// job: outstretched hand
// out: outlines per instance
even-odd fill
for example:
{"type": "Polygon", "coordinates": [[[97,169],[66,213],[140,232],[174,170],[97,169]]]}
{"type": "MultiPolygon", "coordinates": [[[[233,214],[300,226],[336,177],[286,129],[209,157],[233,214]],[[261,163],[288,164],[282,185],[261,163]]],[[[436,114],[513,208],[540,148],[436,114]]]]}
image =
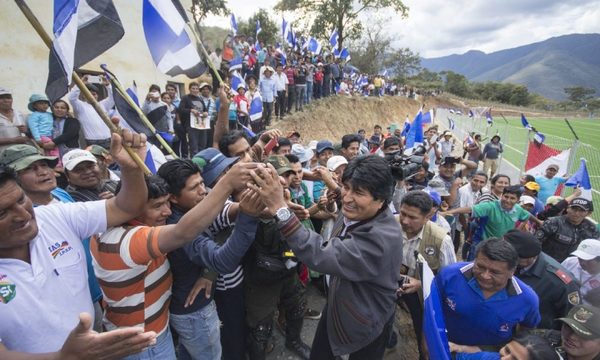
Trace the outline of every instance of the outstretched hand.
{"type": "Polygon", "coordinates": [[[287,207],[286,200],[285,202],[283,187],[276,171],[272,165],[268,164],[266,168],[262,167],[250,171],[250,176],[252,177],[252,181],[247,183],[247,186],[259,194],[262,201],[269,210],[270,214],[274,216],[276,211],[280,208],[287,207]]]}
{"type": "Polygon", "coordinates": [[[116,133],[112,133],[110,150],[110,153],[122,169],[141,169],[127,152],[124,147],[125,146],[129,147],[143,162],[146,156],[147,151],[146,144],[146,136],[143,134],[136,134],[126,129],[123,129],[120,135],[116,133]]]}

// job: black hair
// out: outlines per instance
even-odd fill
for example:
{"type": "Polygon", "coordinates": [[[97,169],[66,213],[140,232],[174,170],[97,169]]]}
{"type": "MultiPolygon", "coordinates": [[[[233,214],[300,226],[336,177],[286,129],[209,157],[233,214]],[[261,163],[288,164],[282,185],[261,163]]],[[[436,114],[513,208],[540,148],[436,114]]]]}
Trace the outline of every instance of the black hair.
{"type": "Polygon", "coordinates": [[[357,142],[360,146],[361,138],[359,135],[355,134],[347,134],[342,137],[342,139],[341,148],[346,149],[354,142],[357,142]]]}
{"type": "Polygon", "coordinates": [[[406,193],[403,197],[401,201],[401,205],[405,205],[418,208],[422,215],[428,215],[433,207],[433,202],[430,195],[424,191],[418,190],[413,190],[406,193]]]}
{"type": "Polygon", "coordinates": [[[241,130],[234,130],[228,132],[222,136],[219,142],[219,149],[224,156],[229,157],[233,156],[229,152],[229,145],[236,143],[239,139],[244,138],[250,143],[250,141],[247,136],[245,132],[241,130]]]}
{"type": "Polygon", "coordinates": [[[160,177],[164,179],[169,186],[171,194],[178,196],[181,194],[181,190],[185,187],[188,178],[195,174],[200,174],[200,169],[192,160],[186,159],[175,159],[165,162],[159,169],[157,173],[160,177]]]}
{"type": "Polygon", "coordinates": [[[273,152],[276,153],[277,153],[279,149],[283,146],[292,146],[290,139],[289,139],[285,137],[279,137],[278,140],[278,145],[274,147],[273,148],[273,152]]]}
{"type": "Polygon", "coordinates": [[[170,87],[176,90],[177,92],[178,90],[178,89],[176,85],[171,83],[167,83],[165,86],[165,90],[170,87]]]}
{"type": "Polygon", "coordinates": [[[284,156],[289,160],[290,164],[295,163],[300,163],[300,161],[299,157],[293,154],[288,154],[284,156]]]}
{"type": "Polygon", "coordinates": [[[375,125],[374,128],[374,129],[377,128],[381,129],[383,128],[379,125],[375,125]]]}
{"type": "Polygon", "coordinates": [[[513,340],[523,346],[527,351],[529,360],[559,360],[560,358],[557,353],[553,347],[547,339],[541,336],[524,332],[521,332],[516,334],[513,338],[513,340]]]}
{"type": "Polygon", "coordinates": [[[66,108],[67,106],[67,111],[70,112],[70,105],[64,100],[61,99],[54,101],[55,102],[51,105],[53,106],[58,103],[60,102],[61,103],[65,104],[66,108]]]}
{"type": "Polygon", "coordinates": [[[342,176],[342,183],[348,183],[355,188],[363,188],[369,192],[375,200],[383,200],[386,206],[391,199],[395,182],[393,178],[389,164],[382,158],[378,156],[360,156],[350,161],[342,176]]]}
{"type": "Polygon", "coordinates": [[[400,139],[394,136],[389,136],[391,137],[386,138],[383,143],[383,149],[385,149],[395,145],[401,146],[400,139]]]}
{"type": "Polygon", "coordinates": [[[517,251],[510,243],[502,238],[492,237],[481,242],[477,247],[476,252],[477,257],[480,253],[489,259],[495,261],[506,262],[510,270],[515,269],[517,266],[519,258],[517,251]]]}
{"type": "Polygon", "coordinates": [[[522,194],[522,189],[520,185],[514,185],[510,186],[504,187],[503,194],[513,194],[517,196],[517,198],[520,198],[522,194]]]}
{"type": "Polygon", "coordinates": [[[498,180],[503,177],[508,179],[509,185],[510,183],[510,177],[507,175],[501,174],[497,174],[493,176],[490,181],[492,185],[495,185],[498,180]]]}
{"type": "Polygon", "coordinates": [[[156,84],[151,84],[149,88],[149,92],[156,91],[160,93],[161,91],[161,87],[156,84]]]}
{"type": "MultiPolygon", "coordinates": [[[[147,176],[147,174],[144,178],[148,192],[148,200],[160,198],[161,197],[170,194],[169,186],[163,178],[155,174],[147,176]]],[[[122,182],[119,182],[116,187],[115,192],[116,196],[120,191],[122,182]]]]}
{"type": "Polygon", "coordinates": [[[475,176],[484,176],[486,183],[488,179],[488,174],[485,172],[481,170],[477,170],[476,172],[472,174],[471,178],[475,176]]]}
{"type": "Polygon", "coordinates": [[[3,164],[0,164],[0,186],[4,185],[7,182],[12,180],[13,181],[17,182],[17,175],[13,168],[3,164]]]}
{"type": "Polygon", "coordinates": [[[530,182],[534,182],[536,181],[535,177],[529,174],[526,174],[522,177],[525,179],[525,183],[530,182]]]}

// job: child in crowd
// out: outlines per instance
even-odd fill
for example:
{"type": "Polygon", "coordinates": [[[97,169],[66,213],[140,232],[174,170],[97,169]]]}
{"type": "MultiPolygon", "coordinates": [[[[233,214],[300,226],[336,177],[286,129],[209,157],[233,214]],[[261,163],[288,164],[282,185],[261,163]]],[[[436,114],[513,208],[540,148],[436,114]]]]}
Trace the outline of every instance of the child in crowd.
{"type": "MultiPolygon", "coordinates": [[[[50,102],[46,96],[42,94],[32,94],[29,99],[28,109],[32,112],[27,119],[29,129],[34,140],[41,146],[45,143],[52,141],[53,137],[53,129],[54,122],[52,114],[48,110],[50,106],[50,102]]],[[[59,156],[59,151],[57,147],[53,149],[48,149],[44,150],[46,155],[53,156],[59,156]]]]}

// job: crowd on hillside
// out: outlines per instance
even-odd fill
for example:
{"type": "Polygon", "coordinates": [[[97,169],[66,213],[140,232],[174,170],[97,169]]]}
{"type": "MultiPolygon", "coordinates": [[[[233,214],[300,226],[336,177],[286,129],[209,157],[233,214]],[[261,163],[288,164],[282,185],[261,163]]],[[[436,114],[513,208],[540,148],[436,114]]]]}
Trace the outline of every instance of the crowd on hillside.
{"type": "MultiPolygon", "coordinates": [[[[50,104],[45,95],[31,95],[27,118],[14,105],[11,90],[0,88],[0,232],[0,359],[20,358],[18,353],[49,353],[56,358],[201,359],[264,359],[276,345],[271,337],[275,327],[285,335],[285,347],[303,359],[381,359],[404,335],[393,328],[396,311],[410,313],[421,359],[428,358],[423,326],[424,309],[420,267],[425,263],[434,272],[452,353],[456,359],[499,359],[511,354],[523,359],[600,359],[600,231],[590,217],[594,205],[577,190],[565,199],[557,195],[568,177],[557,165],[549,164],[543,176],[512,179],[499,172],[498,163],[504,146],[496,134],[486,145],[477,133],[462,141],[449,130],[439,133],[436,124],[426,128],[424,143],[409,148],[399,127],[360,129],[339,139],[305,138],[296,131],[263,130],[271,122],[270,104],[274,103],[275,117],[283,118],[293,108],[301,112],[307,92],[324,96],[344,81],[335,61],[326,61],[329,71],[326,75],[320,59],[293,58],[289,53],[285,70],[279,60],[262,59],[233,96],[209,83],[189,83],[189,94],[178,94],[176,86],[152,86],[141,104],[145,113],[167,107],[159,125],[175,136],[169,139],[178,157],[169,156],[156,140],[130,131],[131,126],[120,116],[108,82],[86,85],[93,95],[109,94],[98,103],[124,131],[113,135],[77,87],[71,89],[67,99],[50,104]],[[249,118],[248,104],[258,91],[263,99],[264,124],[256,127],[249,118]],[[121,145],[127,145],[142,158],[152,157],[156,174],[146,176],[121,145]],[[312,285],[327,299],[324,309],[307,308],[306,291],[312,285]],[[319,321],[310,346],[300,337],[305,321],[319,321]],[[327,86],[308,92],[309,73],[314,83],[322,69],[327,86]],[[199,118],[212,124],[208,130],[191,126],[199,118]]],[[[243,42],[232,51],[243,51],[243,42]]]]}

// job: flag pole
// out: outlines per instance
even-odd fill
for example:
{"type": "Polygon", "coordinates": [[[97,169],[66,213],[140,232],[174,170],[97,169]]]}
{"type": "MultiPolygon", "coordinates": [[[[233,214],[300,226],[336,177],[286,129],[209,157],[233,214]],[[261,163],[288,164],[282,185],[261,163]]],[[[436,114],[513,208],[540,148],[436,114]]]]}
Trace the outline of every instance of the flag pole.
{"type": "Polygon", "coordinates": [[[117,90],[125,100],[137,113],[140,118],[144,123],[149,130],[153,132],[155,136],[162,146],[176,159],[179,157],[176,154],[168,144],[163,138],[156,130],[156,129],[148,119],[136,103],[134,102],[113,73],[108,70],[106,64],[102,64],[101,67],[104,71],[112,77],[112,83],[116,88],[117,90]]]}
{"type": "Polygon", "coordinates": [[[207,51],[202,42],[198,32],[199,32],[199,23],[196,17],[194,9],[196,5],[192,1],[192,15],[194,18],[195,25],[198,29],[194,28],[194,27],[188,17],[186,24],[194,36],[196,42],[197,48],[199,48],[207,64],[215,75],[218,81],[221,86],[226,85],[211,60],[207,51]]]}
{"type": "MultiPolygon", "coordinates": [[[[77,73],[73,70],[72,74],[72,78],[86,99],[92,106],[112,133],[120,133],[120,128],[113,124],[108,116],[97,101],[93,96],[77,73]]],[[[27,5],[24,0],[15,0],[15,3],[49,49],[52,49],[52,40],[43,27],[35,15],[27,5]]],[[[151,172],[142,160],[130,147],[123,144],[123,148],[142,170],[147,174],[151,174],[151,172]]]]}

